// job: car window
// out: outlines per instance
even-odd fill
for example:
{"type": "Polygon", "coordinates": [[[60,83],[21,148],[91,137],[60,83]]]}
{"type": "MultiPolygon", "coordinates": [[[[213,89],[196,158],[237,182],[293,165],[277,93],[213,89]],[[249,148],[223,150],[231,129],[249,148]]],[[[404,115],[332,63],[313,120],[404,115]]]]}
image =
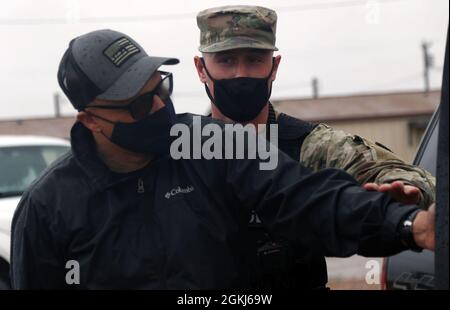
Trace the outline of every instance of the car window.
{"type": "Polygon", "coordinates": [[[429,124],[422,140],[414,161],[414,164],[419,166],[430,172],[434,176],[436,176],[437,150],[439,131],[439,109],[437,109],[432,118],[429,124]]]}
{"type": "Polygon", "coordinates": [[[0,197],[19,195],[39,176],[41,172],[60,156],[68,151],[70,147],[64,146],[21,146],[19,147],[6,147],[0,148],[0,197]]]}

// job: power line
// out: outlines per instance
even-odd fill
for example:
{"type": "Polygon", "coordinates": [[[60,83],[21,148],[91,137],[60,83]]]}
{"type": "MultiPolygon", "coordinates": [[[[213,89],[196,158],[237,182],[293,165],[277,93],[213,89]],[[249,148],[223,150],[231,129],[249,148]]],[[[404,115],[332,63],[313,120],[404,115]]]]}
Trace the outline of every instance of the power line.
{"type": "Polygon", "coordinates": [[[407,0],[371,0],[373,1],[367,0],[351,0],[349,1],[326,2],[318,3],[313,3],[297,5],[295,6],[281,7],[274,9],[278,12],[297,12],[302,11],[321,10],[343,8],[349,7],[364,6],[369,3],[382,4],[398,2],[404,2],[407,0]]]}
{"type": "MultiPolygon", "coordinates": [[[[194,19],[198,12],[189,12],[187,13],[180,13],[153,15],[131,16],[95,17],[87,17],[75,19],[77,23],[132,23],[173,20],[194,19]]],[[[335,9],[342,8],[360,6],[366,5],[371,2],[367,0],[346,0],[348,1],[325,2],[317,2],[291,6],[274,8],[278,12],[297,12],[317,10],[335,9]]],[[[32,18],[14,19],[2,18],[0,21],[0,25],[18,26],[23,25],[47,25],[64,24],[68,23],[68,19],[62,18],[32,18]]],[[[375,0],[372,2],[381,4],[399,2],[404,2],[407,0],[375,0]]]]}
{"type": "Polygon", "coordinates": [[[391,86],[407,82],[415,82],[420,80],[422,75],[422,72],[414,72],[416,73],[412,73],[395,78],[376,85],[376,88],[383,87],[391,86]]]}

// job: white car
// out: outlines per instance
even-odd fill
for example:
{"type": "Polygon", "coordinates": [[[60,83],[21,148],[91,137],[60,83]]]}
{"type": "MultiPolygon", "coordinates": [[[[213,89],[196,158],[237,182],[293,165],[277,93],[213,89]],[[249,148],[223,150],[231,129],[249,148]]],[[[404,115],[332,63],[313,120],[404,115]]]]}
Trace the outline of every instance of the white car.
{"type": "Polygon", "coordinates": [[[26,189],[41,173],[46,168],[56,159],[70,150],[70,143],[65,140],[56,138],[36,136],[28,136],[0,135],[0,289],[7,289],[10,287],[9,274],[10,250],[11,224],[14,212],[20,200],[22,194],[26,189]]]}

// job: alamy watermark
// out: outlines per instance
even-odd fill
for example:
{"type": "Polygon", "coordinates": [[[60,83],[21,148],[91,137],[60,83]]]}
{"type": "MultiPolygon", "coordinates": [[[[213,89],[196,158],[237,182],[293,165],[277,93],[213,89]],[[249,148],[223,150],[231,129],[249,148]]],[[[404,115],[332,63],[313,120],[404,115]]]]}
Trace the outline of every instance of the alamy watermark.
{"type": "Polygon", "coordinates": [[[379,285],[380,283],[381,271],[380,262],[376,260],[370,260],[366,262],[365,267],[368,270],[365,277],[366,284],[371,285],[379,285]]]}
{"type": "Polygon", "coordinates": [[[202,127],[200,116],[194,116],[192,127],[180,123],[173,125],[170,131],[170,135],[177,138],[171,143],[170,150],[171,157],[176,160],[181,159],[258,159],[260,160],[259,166],[260,170],[272,170],[276,168],[278,164],[278,124],[260,124],[257,128],[253,125],[231,124],[220,125],[215,123],[208,123],[202,127]],[[265,137],[268,129],[270,137],[265,137]]]}
{"type": "Polygon", "coordinates": [[[381,10],[380,4],[378,0],[368,0],[366,3],[366,14],[365,19],[366,23],[372,25],[376,25],[380,24],[381,10]]]}
{"type": "Polygon", "coordinates": [[[75,285],[73,284],[79,285],[80,283],[80,266],[78,261],[74,260],[70,260],[66,262],[65,269],[69,269],[65,277],[66,284],[71,285],[75,285]]]}

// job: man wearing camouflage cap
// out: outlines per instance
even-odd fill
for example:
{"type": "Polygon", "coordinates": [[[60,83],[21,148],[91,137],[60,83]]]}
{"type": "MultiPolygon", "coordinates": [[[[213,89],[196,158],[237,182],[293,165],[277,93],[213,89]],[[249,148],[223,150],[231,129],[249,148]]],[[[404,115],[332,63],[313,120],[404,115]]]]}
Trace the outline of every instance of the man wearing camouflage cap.
{"type": "MultiPolygon", "coordinates": [[[[200,30],[200,51],[202,56],[193,58],[201,82],[205,84],[205,90],[211,101],[211,117],[228,122],[239,122],[245,124],[278,124],[278,145],[280,149],[304,166],[316,171],[326,168],[340,168],[350,174],[368,190],[388,192],[398,201],[406,203],[416,203],[425,208],[435,200],[435,178],[423,169],[405,163],[384,146],[355,135],[351,135],[323,124],[312,124],[276,111],[269,101],[272,88],[281,59],[280,55],[274,57],[273,52],[279,49],[275,46],[277,16],[275,11],[264,7],[238,5],[213,8],[198,12],[197,23],[200,30]]],[[[257,271],[257,286],[324,288],[327,281],[325,258],[312,253],[294,263],[278,263],[288,267],[272,268],[277,275],[268,276],[263,264],[255,268],[265,269],[257,271]],[[293,279],[300,276],[301,280],[293,279]]],[[[265,245],[257,250],[259,262],[260,250],[271,243],[279,251],[272,251],[280,257],[285,255],[285,250],[274,241],[263,237],[264,233],[261,229],[256,242],[265,245]]],[[[250,223],[251,227],[258,226],[257,223],[250,223]]]]}

